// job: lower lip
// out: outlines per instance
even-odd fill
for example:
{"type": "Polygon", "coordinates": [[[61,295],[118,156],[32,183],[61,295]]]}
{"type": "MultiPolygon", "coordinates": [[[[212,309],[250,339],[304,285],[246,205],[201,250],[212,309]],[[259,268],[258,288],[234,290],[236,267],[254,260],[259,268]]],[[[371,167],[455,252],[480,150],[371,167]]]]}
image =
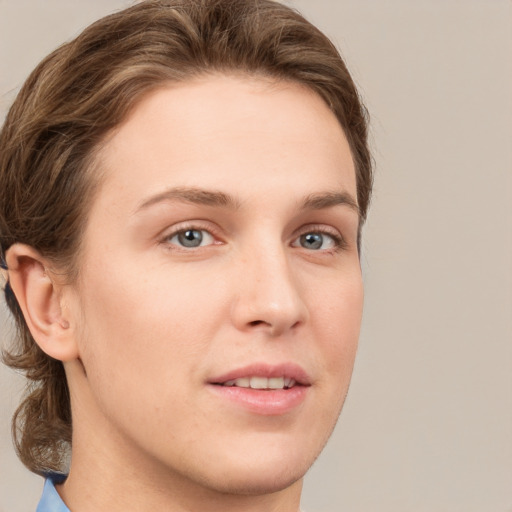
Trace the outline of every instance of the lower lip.
{"type": "Polygon", "coordinates": [[[210,385],[210,389],[219,396],[231,402],[235,405],[243,408],[250,412],[257,414],[270,416],[275,415],[282,415],[292,411],[305,401],[309,386],[295,386],[289,389],[269,390],[262,390],[232,386],[210,385]]]}

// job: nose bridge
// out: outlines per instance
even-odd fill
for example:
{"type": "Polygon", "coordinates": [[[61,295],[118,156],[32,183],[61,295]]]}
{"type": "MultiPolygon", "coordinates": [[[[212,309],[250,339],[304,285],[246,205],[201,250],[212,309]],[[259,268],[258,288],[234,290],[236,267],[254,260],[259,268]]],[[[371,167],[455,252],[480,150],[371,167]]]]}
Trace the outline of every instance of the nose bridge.
{"type": "Polygon", "coordinates": [[[304,322],[307,318],[307,308],[302,296],[300,285],[291,265],[290,257],[281,241],[267,239],[259,243],[257,248],[253,247],[249,248],[240,263],[240,272],[239,287],[233,307],[233,313],[235,322],[240,329],[266,329],[271,335],[276,336],[304,322]]]}

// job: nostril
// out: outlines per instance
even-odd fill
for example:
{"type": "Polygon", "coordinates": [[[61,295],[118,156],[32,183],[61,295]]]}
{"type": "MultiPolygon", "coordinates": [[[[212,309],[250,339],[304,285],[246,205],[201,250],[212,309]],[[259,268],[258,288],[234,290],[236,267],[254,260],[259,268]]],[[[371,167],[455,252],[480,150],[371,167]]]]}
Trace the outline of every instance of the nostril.
{"type": "Polygon", "coordinates": [[[253,321],[249,322],[249,325],[252,326],[257,326],[263,324],[267,323],[266,322],[259,320],[255,320],[257,321],[253,321]]]}

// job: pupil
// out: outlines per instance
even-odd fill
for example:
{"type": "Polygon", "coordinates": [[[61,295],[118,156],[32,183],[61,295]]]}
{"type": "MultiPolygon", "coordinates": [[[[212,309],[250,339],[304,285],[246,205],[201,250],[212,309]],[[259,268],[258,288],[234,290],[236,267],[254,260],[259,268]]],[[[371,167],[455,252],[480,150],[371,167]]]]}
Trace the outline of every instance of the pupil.
{"type": "Polygon", "coordinates": [[[186,247],[196,247],[200,245],[202,241],[203,237],[201,231],[195,230],[186,230],[178,235],[178,238],[181,244],[186,247]]]}
{"type": "Polygon", "coordinates": [[[301,238],[302,245],[310,249],[320,249],[322,245],[323,241],[323,238],[321,234],[315,233],[307,233],[309,234],[302,235],[301,238]]]}

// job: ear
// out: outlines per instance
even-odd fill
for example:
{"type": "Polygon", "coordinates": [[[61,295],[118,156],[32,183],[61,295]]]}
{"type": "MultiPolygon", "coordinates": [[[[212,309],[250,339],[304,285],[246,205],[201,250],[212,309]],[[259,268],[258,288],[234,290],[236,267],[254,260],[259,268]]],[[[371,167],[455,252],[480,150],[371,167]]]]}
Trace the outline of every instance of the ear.
{"type": "Polygon", "coordinates": [[[35,250],[29,246],[21,244],[15,244],[8,249],[6,256],[8,281],[22,311],[28,327],[35,341],[44,352],[53,358],[63,361],[70,361],[78,357],[78,351],[73,326],[68,317],[71,313],[63,308],[63,294],[65,286],[59,282],[49,270],[48,262],[35,250]]]}

